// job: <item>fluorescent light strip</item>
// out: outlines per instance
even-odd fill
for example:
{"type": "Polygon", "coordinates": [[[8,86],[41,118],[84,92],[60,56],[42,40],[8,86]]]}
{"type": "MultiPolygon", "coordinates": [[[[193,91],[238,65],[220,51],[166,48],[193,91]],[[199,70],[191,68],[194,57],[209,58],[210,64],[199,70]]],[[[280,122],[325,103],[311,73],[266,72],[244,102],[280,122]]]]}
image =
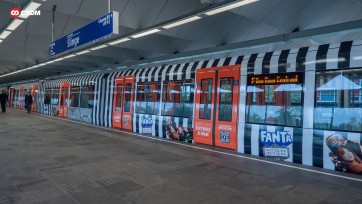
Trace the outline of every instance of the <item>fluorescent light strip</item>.
{"type": "Polygon", "coordinates": [[[12,22],[6,29],[9,30],[13,31],[14,30],[19,26],[21,25],[21,22],[22,24],[24,20],[16,19],[15,18],[12,22]]]}
{"type": "Polygon", "coordinates": [[[244,0],[239,2],[226,5],[215,9],[207,12],[205,12],[205,14],[210,16],[211,15],[217,14],[225,11],[229,10],[246,5],[252,3],[259,1],[257,0],[244,0]]]}
{"type": "Polygon", "coordinates": [[[10,35],[11,33],[11,31],[8,31],[4,30],[0,35],[0,39],[4,39],[10,35]]]}
{"type": "Polygon", "coordinates": [[[162,28],[167,29],[171,28],[184,24],[200,19],[202,18],[198,16],[195,16],[185,19],[172,23],[168,25],[163,26],[162,28]]]}
{"type": "Polygon", "coordinates": [[[89,49],[92,51],[98,50],[109,46],[105,44],[103,45],[102,45],[95,47],[89,49]]]}
{"type": "Polygon", "coordinates": [[[151,29],[153,30],[148,30],[148,31],[133,35],[134,36],[130,36],[133,38],[137,38],[152,34],[158,32],[162,30],[156,29],[151,29]]]}
{"type": "Polygon", "coordinates": [[[63,57],[59,58],[52,60],[55,62],[60,61],[64,59],[63,57]]]}
{"type": "Polygon", "coordinates": [[[70,54],[72,55],[68,55],[63,58],[65,59],[70,58],[76,56],[75,54],[70,54]]]}
{"type": "Polygon", "coordinates": [[[118,40],[108,43],[109,45],[113,45],[117,44],[131,40],[130,38],[125,38],[118,40]]]}
{"type": "MultiPolygon", "coordinates": [[[[22,10],[23,11],[34,11],[42,5],[39,3],[31,2],[27,7],[22,10]]],[[[27,18],[30,16],[28,15],[21,15],[18,17],[23,18],[27,18]]]]}
{"type": "Polygon", "coordinates": [[[80,55],[90,52],[89,50],[85,50],[77,53],[74,54],[76,55],[80,55]]]}
{"type": "Polygon", "coordinates": [[[0,43],[4,40],[0,39],[0,43]]]}

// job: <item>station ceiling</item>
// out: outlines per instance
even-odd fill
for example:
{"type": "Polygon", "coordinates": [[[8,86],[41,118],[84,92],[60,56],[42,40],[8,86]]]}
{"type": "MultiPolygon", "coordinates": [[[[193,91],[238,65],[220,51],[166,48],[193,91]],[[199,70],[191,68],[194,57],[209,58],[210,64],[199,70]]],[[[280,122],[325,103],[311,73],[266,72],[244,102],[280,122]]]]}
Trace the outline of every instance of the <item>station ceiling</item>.
{"type": "MultiPolygon", "coordinates": [[[[34,1],[42,4],[39,8],[41,12],[41,16],[31,16],[6,38],[0,44],[0,84],[8,83],[16,81],[50,77],[66,74],[98,70],[104,70],[109,67],[122,66],[130,66],[144,61],[150,62],[161,59],[171,59],[180,55],[235,44],[278,35],[304,31],[313,29],[362,20],[362,0],[262,0],[231,10],[211,16],[204,16],[196,21],[147,36],[67,59],[38,68],[3,77],[2,75],[26,68],[48,60],[48,46],[52,40],[52,9],[56,4],[55,19],[55,40],[87,24],[108,12],[108,0],[34,0],[34,1]]],[[[165,22],[183,15],[187,15],[199,10],[206,9],[214,4],[225,2],[221,0],[111,0],[111,10],[119,11],[120,33],[117,37],[165,22]]],[[[303,41],[289,42],[281,46],[295,46],[330,43],[348,40],[362,39],[362,31],[358,32],[342,32],[337,35],[327,36],[306,36],[303,41]]],[[[30,0],[0,0],[0,29],[6,27],[12,19],[9,14],[11,8],[25,6],[30,0]]],[[[275,45],[271,44],[263,49],[275,49],[275,45]]]]}

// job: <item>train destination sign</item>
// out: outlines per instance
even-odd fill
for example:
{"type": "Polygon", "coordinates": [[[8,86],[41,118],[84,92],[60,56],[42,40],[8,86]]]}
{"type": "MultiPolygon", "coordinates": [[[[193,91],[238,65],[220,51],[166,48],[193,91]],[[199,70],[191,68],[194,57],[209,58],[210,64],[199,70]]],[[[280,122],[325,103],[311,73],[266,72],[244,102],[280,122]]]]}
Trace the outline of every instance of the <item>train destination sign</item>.
{"type": "Polygon", "coordinates": [[[67,51],[100,41],[100,40],[105,39],[109,37],[113,34],[119,34],[119,20],[118,16],[119,16],[118,12],[113,11],[109,13],[82,27],[53,42],[49,46],[49,57],[55,57],[67,51]]]}
{"type": "Polygon", "coordinates": [[[253,75],[248,77],[248,85],[258,85],[277,84],[299,84],[303,83],[303,74],[301,73],[287,73],[283,74],[279,74],[259,75],[253,75]]]}

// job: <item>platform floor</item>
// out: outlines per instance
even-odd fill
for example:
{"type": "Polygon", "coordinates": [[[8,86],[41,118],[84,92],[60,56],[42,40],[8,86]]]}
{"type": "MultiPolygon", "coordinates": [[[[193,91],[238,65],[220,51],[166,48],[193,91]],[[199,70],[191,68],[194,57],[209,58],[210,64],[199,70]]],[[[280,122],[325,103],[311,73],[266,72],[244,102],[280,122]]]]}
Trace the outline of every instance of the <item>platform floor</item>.
{"type": "MultiPolygon", "coordinates": [[[[235,153],[235,152],[202,145],[195,145],[187,146],[151,139],[43,116],[35,114],[30,114],[17,110],[8,110],[8,113],[0,113],[0,203],[88,203],[209,203],[309,203],[362,203],[362,182],[285,167],[194,148],[195,147],[204,147],[211,150],[235,153]]],[[[304,168],[340,175],[346,174],[315,168],[297,165],[304,168]]],[[[359,175],[353,178],[362,179],[359,175]]]]}

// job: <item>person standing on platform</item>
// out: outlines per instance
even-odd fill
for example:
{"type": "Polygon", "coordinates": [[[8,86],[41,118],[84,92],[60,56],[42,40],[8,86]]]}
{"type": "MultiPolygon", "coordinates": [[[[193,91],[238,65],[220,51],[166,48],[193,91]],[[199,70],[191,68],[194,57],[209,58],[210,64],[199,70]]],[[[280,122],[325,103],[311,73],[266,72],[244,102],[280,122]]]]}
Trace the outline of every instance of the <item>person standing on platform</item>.
{"type": "Polygon", "coordinates": [[[25,107],[28,113],[30,113],[32,104],[33,103],[33,99],[30,91],[28,91],[28,92],[25,96],[25,107]]]}
{"type": "Polygon", "coordinates": [[[0,96],[0,100],[2,112],[6,112],[6,104],[8,100],[8,97],[6,92],[5,89],[2,89],[0,96]]]}

